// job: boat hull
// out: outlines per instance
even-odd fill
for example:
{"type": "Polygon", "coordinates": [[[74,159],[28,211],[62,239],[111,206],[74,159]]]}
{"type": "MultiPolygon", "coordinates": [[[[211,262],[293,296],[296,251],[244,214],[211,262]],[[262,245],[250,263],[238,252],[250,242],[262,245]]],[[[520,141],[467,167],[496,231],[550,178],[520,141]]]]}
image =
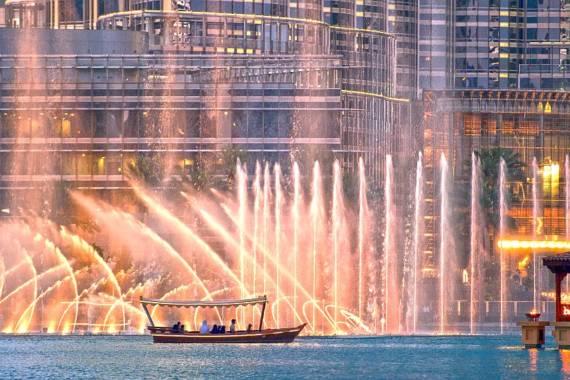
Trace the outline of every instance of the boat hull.
{"type": "Polygon", "coordinates": [[[306,325],[304,324],[299,326],[291,328],[275,329],[271,329],[259,331],[245,332],[240,332],[233,334],[228,333],[224,334],[216,334],[184,333],[173,333],[165,331],[160,332],[155,329],[150,328],[154,343],[196,343],[200,344],[221,343],[244,344],[255,343],[292,343],[306,325]]]}

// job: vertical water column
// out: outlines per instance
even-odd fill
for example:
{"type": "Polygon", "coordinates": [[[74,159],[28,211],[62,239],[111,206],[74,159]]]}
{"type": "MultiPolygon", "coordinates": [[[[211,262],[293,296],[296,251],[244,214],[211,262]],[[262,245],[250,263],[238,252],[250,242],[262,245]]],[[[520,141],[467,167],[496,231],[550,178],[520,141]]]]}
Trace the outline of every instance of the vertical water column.
{"type": "MultiPolygon", "coordinates": [[[[500,158],[499,179],[499,239],[505,238],[507,225],[506,223],[507,205],[506,193],[507,189],[506,179],[507,173],[507,167],[504,159],[500,158]]],[[[500,328],[501,334],[503,334],[506,317],[506,302],[508,297],[507,282],[507,265],[504,250],[500,249],[499,251],[500,269],[500,328]]]]}
{"type": "MultiPolygon", "coordinates": [[[[279,164],[275,164],[274,168],[275,188],[275,264],[276,268],[275,270],[276,274],[275,283],[275,293],[276,301],[279,302],[281,295],[281,264],[282,266],[281,257],[281,225],[282,209],[283,197],[281,185],[281,169],[279,164]]],[[[280,328],[280,309],[278,306],[277,310],[277,314],[275,317],[277,328],[280,328]]]]}
{"type": "Polygon", "coordinates": [[[361,320],[363,315],[364,295],[364,249],[366,230],[367,205],[366,192],[366,185],[365,168],[363,159],[360,156],[359,161],[359,205],[358,228],[358,316],[361,320]]]}
{"type": "Polygon", "coordinates": [[[338,269],[339,261],[339,237],[342,217],[341,212],[342,182],[340,164],[338,160],[335,160],[333,167],[333,191],[332,216],[332,232],[333,254],[333,318],[335,334],[338,328],[337,321],[338,323],[338,310],[339,304],[338,283],[339,273],[338,269]]]}
{"type": "Polygon", "coordinates": [[[398,288],[398,271],[397,254],[395,238],[396,225],[394,198],[394,178],[392,156],[387,154],[386,159],[385,186],[385,225],[384,248],[383,269],[384,291],[384,319],[383,328],[384,332],[398,332],[400,323],[399,318],[399,308],[400,306],[398,288]]]}
{"type": "MultiPolygon", "coordinates": [[[[564,174],[565,184],[565,228],[566,240],[570,240],[570,155],[566,155],[565,158],[564,174]]],[[[570,281],[570,276],[566,276],[566,292],[570,291],[569,287],[570,281]]]]}
{"type": "Polygon", "coordinates": [[[263,196],[263,192],[261,186],[261,176],[262,176],[260,164],[258,160],[256,163],[254,183],[254,220],[253,238],[252,249],[252,285],[251,287],[253,295],[257,294],[257,267],[259,266],[257,254],[259,237],[259,233],[260,217],[261,207],[263,196]]]}
{"type": "MultiPolygon", "coordinates": [[[[321,217],[322,213],[322,205],[323,203],[321,175],[319,162],[315,161],[313,168],[313,178],[311,208],[310,212],[311,214],[312,235],[311,258],[311,278],[312,282],[311,287],[311,293],[313,302],[318,302],[317,290],[318,282],[317,265],[318,267],[318,252],[319,236],[320,232],[319,227],[322,223],[321,217]]],[[[312,310],[311,323],[314,334],[316,331],[316,317],[317,305],[313,304],[312,310]]]]}
{"type": "MultiPolygon", "coordinates": [[[[570,155],[566,155],[565,158],[565,216],[565,225],[566,239],[570,241],[570,155]]],[[[569,276],[565,277],[568,279],[569,276]]]]}
{"type": "MultiPolygon", "coordinates": [[[[294,279],[293,288],[293,307],[296,312],[297,310],[297,291],[299,278],[298,273],[299,238],[300,211],[301,203],[301,183],[299,166],[297,162],[294,162],[293,167],[293,187],[294,191],[293,198],[293,208],[292,212],[293,220],[293,275],[294,279]]],[[[296,314],[294,312],[294,319],[296,314]]]]}
{"type": "Polygon", "coordinates": [[[447,159],[442,152],[440,159],[440,217],[439,236],[440,240],[439,255],[439,324],[439,331],[441,335],[445,332],[447,321],[448,298],[450,297],[451,293],[448,287],[448,271],[452,272],[449,260],[449,238],[450,233],[448,221],[448,213],[449,203],[447,186],[448,168],[447,159]]]}
{"type": "MultiPolygon", "coordinates": [[[[268,246],[270,219],[270,196],[271,178],[270,174],[269,163],[266,162],[264,169],[263,201],[263,208],[262,215],[263,219],[262,228],[262,246],[266,249],[268,246]]],[[[263,269],[262,284],[263,294],[267,294],[267,265],[266,254],[263,255],[263,260],[262,271],[263,269]]]]}
{"type": "MultiPolygon", "coordinates": [[[[532,187],[532,200],[533,204],[532,219],[532,223],[533,233],[532,231],[533,240],[537,240],[537,233],[539,213],[538,186],[538,165],[536,157],[534,157],[532,163],[532,174],[533,178],[532,187]]],[[[537,275],[538,267],[537,262],[536,251],[532,251],[533,259],[533,309],[537,309],[538,292],[537,285],[538,273],[537,275]]]]}
{"type": "Polygon", "coordinates": [[[424,228],[424,222],[423,205],[424,201],[423,184],[423,170],[422,155],[420,151],[418,158],[416,169],[415,192],[414,219],[413,262],[412,268],[413,278],[412,286],[413,292],[411,299],[412,303],[411,307],[412,313],[412,332],[417,333],[418,311],[418,302],[420,261],[422,249],[422,236],[424,228]]]}
{"type": "MultiPolygon", "coordinates": [[[[238,197],[239,208],[238,212],[239,216],[239,245],[240,243],[239,252],[239,266],[240,280],[242,285],[240,291],[240,296],[243,300],[246,296],[244,285],[246,282],[246,271],[245,264],[246,246],[245,248],[246,240],[246,231],[247,199],[247,175],[244,168],[242,167],[239,158],[237,161],[236,170],[238,197]]],[[[242,307],[240,311],[240,322],[241,326],[244,326],[245,320],[244,308],[242,307]]]]}
{"type": "Polygon", "coordinates": [[[479,296],[479,285],[480,281],[479,272],[480,258],[478,254],[480,233],[479,227],[480,189],[480,163],[474,151],[472,155],[471,182],[471,204],[470,227],[470,333],[473,334],[476,332],[476,323],[478,314],[479,296]]]}

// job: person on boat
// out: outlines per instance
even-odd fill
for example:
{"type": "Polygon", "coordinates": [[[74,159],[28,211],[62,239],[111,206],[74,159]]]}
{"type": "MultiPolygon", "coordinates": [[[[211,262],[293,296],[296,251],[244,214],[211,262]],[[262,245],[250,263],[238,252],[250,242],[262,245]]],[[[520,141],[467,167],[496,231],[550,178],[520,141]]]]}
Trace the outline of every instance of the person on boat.
{"type": "Polygon", "coordinates": [[[224,334],[226,333],[226,329],[225,325],[221,325],[223,326],[220,326],[219,331],[220,334],[224,334]]]}
{"type": "Polygon", "coordinates": [[[235,333],[236,331],[236,321],[237,320],[233,319],[231,321],[230,329],[230,333],[235,333]]]}
{"type": "Polygon", "coordinates": [[[180,330],[180,324],[181,324],[179,320],[178,322],[173,325],[172,330],[174,332],[179,332],[180,330]]]}
{"type": "Polygon", "coordinates": [[[185,329],[185,325],[181,325],[179,331],[180,333],[184,333],[185,329]]]}
{"type": "Polygon", "coordinates": [[[220,331],[218,331],[218,327],[217,324],[214,324],[212,330],[209,332],[212,334],[216,334],[220,331]]]}
{"type": "Polygon", "coordinates": [[[247,332],[250,333],[252,332],[253,326],[251,323],[249,323],[247,328],[247,332]]]}
{"type": "Polygon", "coordinates": [[[200,333],[203,334],[207,334],[209,331],[208,325],[206,320],[203,320],[202,323],[200,330],[200,333]]]}

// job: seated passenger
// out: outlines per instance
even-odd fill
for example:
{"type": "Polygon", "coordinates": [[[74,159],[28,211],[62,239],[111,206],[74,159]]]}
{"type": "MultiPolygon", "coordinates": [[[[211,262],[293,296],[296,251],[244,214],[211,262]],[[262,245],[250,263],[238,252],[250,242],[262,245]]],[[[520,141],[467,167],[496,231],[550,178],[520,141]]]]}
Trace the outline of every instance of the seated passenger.
{"type": "Polygon", "coordinates": [[[206,320],[203,320],[202,323],[200,330],[201,335],[202,334],[204,334],[208,333],[209,330],[208,325],[206,320]]]}
{"type": "Polygon", "coordinates": [[[212,334],[217,334],[219,331],[218,326],[215,324],[214,323],[212,330],[209,332],[212,334]]]}
{"type": "Polygon", "coordinates": [[[230,329],[230,333],[235,333],[236,331],[236,321],[237,320],[233,319],[231,321],[230,329]]]}
{"type": "Polygon", "coordinates": [[[253,325],[250,323],[249,325],[248,323],[247,331],[248,333],[252,332],[253,325]]]}
{"type": "Polygon", "coordinates": [[[220,326],[219,331],[220,334],[224,334],[226,333],[226,329],[225,325],[221,325],[223,326],[220,326]]]}
{"type": "Polygon", "coordinates": [[[179,330],[179,325],[180,324],[176,323],[172,326],[172,332],[178,332],[179,330]]]}
{"type": "Polygon", "coordinates": [[[185,325],[181,325],[179,331],[180,333],[184,333],[185,329],[185,325]]]}

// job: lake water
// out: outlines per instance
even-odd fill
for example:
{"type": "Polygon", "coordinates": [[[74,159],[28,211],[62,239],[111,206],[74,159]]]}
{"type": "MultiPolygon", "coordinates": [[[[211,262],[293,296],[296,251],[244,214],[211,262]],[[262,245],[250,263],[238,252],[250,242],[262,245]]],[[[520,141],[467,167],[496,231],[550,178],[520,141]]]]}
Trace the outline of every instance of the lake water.
{"type": "Polygon", "coordinates": [[[289,345],[155,345],[148,336],[0,336],[0,379],[17,378],[98,378],[102,379],[125,378],[134,379],[141,378],[174,379],[197,378],[309,378],[347,379],[360,378],[389,379],[399,378],[410,379],[424,378],[483,379],[570,378],[570,351],[557,351],[553,341],[549,340],[544,350],[523,350],[518,335],[504,337],[494,336],[409,337],[341,338],[302,338],[289,345]]]}

